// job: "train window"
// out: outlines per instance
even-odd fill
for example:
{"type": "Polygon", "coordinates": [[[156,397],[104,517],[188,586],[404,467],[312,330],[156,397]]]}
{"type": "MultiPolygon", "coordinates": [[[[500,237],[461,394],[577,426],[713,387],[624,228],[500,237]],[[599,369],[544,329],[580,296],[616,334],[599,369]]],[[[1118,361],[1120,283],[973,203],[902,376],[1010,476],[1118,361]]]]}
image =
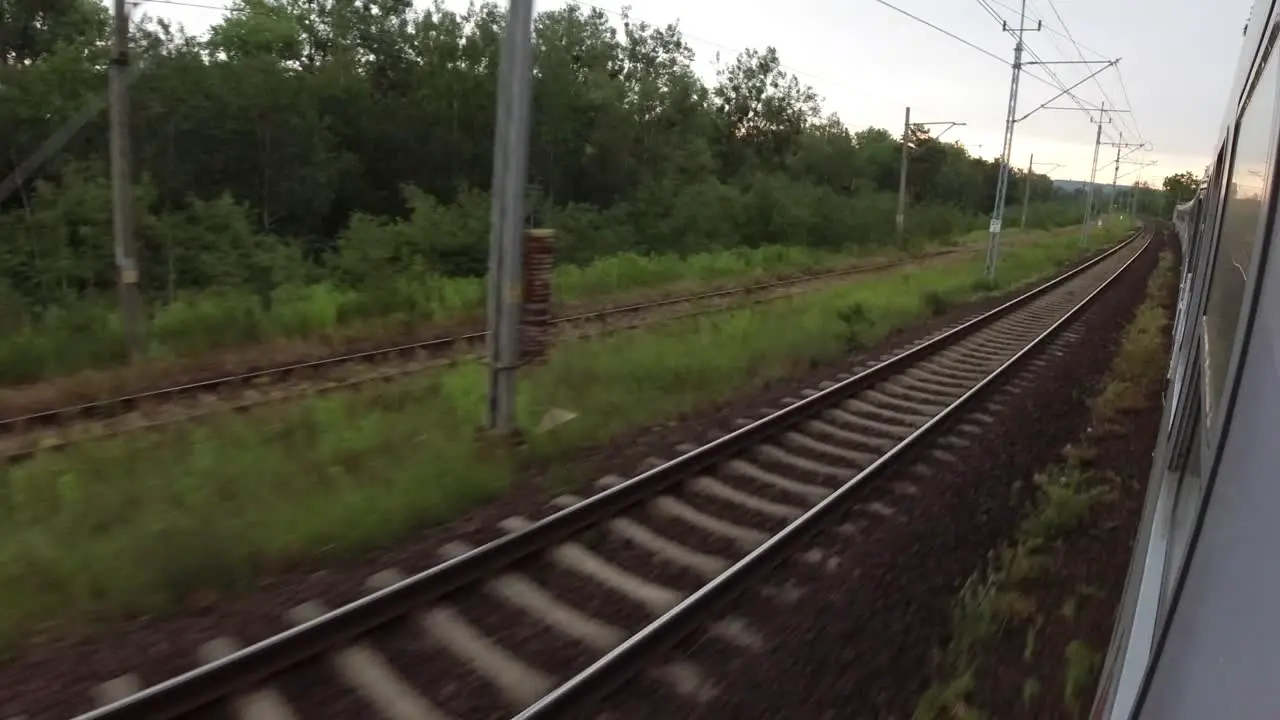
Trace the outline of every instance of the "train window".
{"type": "Polygon", "coordinates": [[[1219,240],[1204,317],[1206,401],[1211,423],[1224,388],[1244,296],[1245,287],[1260,224],[1263,220],[1271,165],[1273,113],[1276,103],[1276,62],[1268,62],[1240,119],[1236,135],[1234,162],[1228,181],[1219,240]]]}
{"type": "Polygon", "coordinates": [[[1205,450],[1202,423],[1196,418],[1189,443],[1180,451],[1185,453],[1181,463],[1181,472],[1177,482],[1177,486],[1169,531],[1168,552],[1158,611],[1158,622],[1162,622],[1168,611],[1168,604],[1178,576],[1189,549],[1199,508],[1204,499],[1205,480],[1204,475],[1205,450]]]}
{"type": "MultiPolygon", "coordinates": [[[[1192,431],[1199,423],[1202,410],[1199,400],[1199,395],[1193,391],[1199,384],[1200,367],[1196,362],[1188,361],[1182,368],[1188,376],[1184,378],[1179,374],[1170,399],[1171,414],[1175,416],[1170,418],[1171,427],[1175,428],[1171,441],[1169,457],[1169,469],[1177,471],[1182,471],[1188,462],[1190,453],[1194,452],[1189,442],[1192,431]]],[[[1184,340],[1190,345],[1190,357],[1194,359],[1199,348],[1198,339],[1194,334],[1184,340]]]]}
{"type": "Polygon", "coordinates": [[[1222,182],[1229,157],[1227,144],[1220,148],[1213,164],[1207,187],[1197,204],[1197,229],[1188,239],[1185,263],[1187,274],[1179,299],[1179,312],[1171,362],[1172,372],[1169,405],[1171,409],[1168,429],[1174,436],[1174,443],[1184,442],[1192,416],[1184,407],[1199,395],[1203,375],[1201,325],[1213,245],[1212,232],[1216,226],[1221,202],[1222,182]]]}

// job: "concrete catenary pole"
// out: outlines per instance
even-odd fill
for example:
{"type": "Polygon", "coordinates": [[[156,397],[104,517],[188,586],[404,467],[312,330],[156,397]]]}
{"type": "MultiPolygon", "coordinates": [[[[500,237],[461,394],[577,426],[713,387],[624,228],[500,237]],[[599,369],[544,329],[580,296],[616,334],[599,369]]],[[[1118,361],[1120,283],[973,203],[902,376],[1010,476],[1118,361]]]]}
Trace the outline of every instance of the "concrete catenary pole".
{"type": "Polygon", "coordinates": [[[1008,181],[1010,157],[1015,126],[1017,119],[1017,104],[1019,83],[1022,68],[1023,42],[1023,34],[1025,30],[1026,0],[1022,0],[1018,26],[1016,30],[1016,40],[1002,151],[999,159],[1000,164],[994,208],[989,226],[989,239],[985,262],[985,277],[989,280],[994,280],[999,251],[999,241],[1005,207],[1008,181]]]}
{"type": "Polygon", "coordinates": [[[1031,154],[1024,183],[1024,199],[1022,205],[1020,227],[1025,229],[1027,218],[1027,211],[1029,204],[1031,182],[1034,165],[1034,154],[1031,154]]]}
{"type": "MultiPolygon", "coordinates": [[[[1114,162],[1113,178],[1109,209],[1110,212],[1114,212],[1117,198],[1118,184],[1121,154],[1121,150],[1125,144],[1121,143],[1116,145],[1116,158],[1114,162]]],[[[1123,135],[1120,139],[1123,140],[1123,135]]]]}
{"type": "Polygon", "coordinates": [[[533,0],[511,0],[499,63],[497,111],[495,129],[487,304],[488,351],[490,370],[490,393],[486,427],[499,435],[516,431],[516,373],[520,360],[519,335],[521,284],[523,210],[528,155],[531,88],[531,46],[533,0]]]}
{"type": "Polygon", "coordinates": [[[1094,151],[1089,182],[1086,193],[1086,204],[1080,239],[1081,246],[1087,245],[1090,224],[1093,208],[1094,183],[1096,179],[1097,163],[1101,145],[1102,125],[1106,123],[1105,114],[1105,103],[1100,106],[1102,110],[1096,122],[1097,126],[1094,151]]]}
{"type": "Polygon", "coordinates": [[[129,61],[129,18],[125,0],[114,0],[113,50],[109,72],[110,120],[110,150],[112,186],[114,251],[118,282],[121,318],[126,344],[131,359],[137,360],[143,352],[141,305],[138,290],[139,275],[134,246],[134,217],[127,76],[129,61]]]}
{"type": "Polygon", "coordinates": [[[900,243],[904,235],[907,176],[909,160],[910,120],[910,106],[905,109],[904,127],[902,137],[901,163],[898,201],[895,219],[895,229],[896,237],[900,243]]]}

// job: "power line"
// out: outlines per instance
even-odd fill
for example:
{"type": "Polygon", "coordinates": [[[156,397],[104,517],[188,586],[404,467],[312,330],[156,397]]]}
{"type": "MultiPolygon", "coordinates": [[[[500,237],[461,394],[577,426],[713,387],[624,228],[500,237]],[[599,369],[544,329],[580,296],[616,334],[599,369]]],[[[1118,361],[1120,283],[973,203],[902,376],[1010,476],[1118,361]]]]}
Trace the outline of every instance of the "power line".
{"type": "MultiPolygon", "coordinates": [[[[1093,112],[1083,104],[1079,97],[1071,93],[1067,93],[1077,108],[1091,118],[1093,112]]],[[[1049,73],[1059,84],[1061,88],[1065,88],[1066,85],[1049,65],[1044,66],[1049,73]]],[[[1038,62],[1042,63],[1044,62],[1037,52],[1028,45],[1025,50],[1038,62]]],[[[1111,139],[1108,133],[1107,138],[1111,139]]]]}
{"type": "MultiPolygon", "coordinates": [[[[1078,56],[1081,60],[1085,60],[1081,44],[1076,40],[1056,7],[1054,0],[1046,0],[1055,17],[1065,33],[1067,38],[1075,48],[1078,56]]],[[[1108,103],[1114,106],[1117,105],[1109,96],[1099,80],[1094,77],[1094,82],[1108,103]]],[[[1128,108],[1131,112],[1135,133],[1141,140],[1143,136],[1134,115],[1131,103],[1128,108]]],[[[1127,126],[1127,122],[1122,118],[1122,124],[1127,126]]],[[[1118,66],[1115,71],[1120,74],[1118,66]]]]}
{"type": "MultiPolygon", "coordinates": [[[[1117,76],[1126,102],[1126,106],[1132,110],[1133,104],[1129,96],[1127,85],[1124,80],[1124,77],[1117,66],[1116,70],[1117,76]]],[[[1144,139],[1145,137],[1142,133],[1135,114],[1133,118],[1133,122],[1139,138],[1144,139]]]]}
{"type": "Polygon", "coordinates": [[[986,50],[969,41],[926,20],[890,3],[885,0],[875,0],[876,2],[946,35],[979,52],[1007,66],[1011,65],[1010,63],[992,52],[986,50]]]}
{"type": "Polygon", "coordinates": [[[249,8],[212,5],[182,0],[140,0],[132,3],[136,8],[148,4],[155,4],[184,7],[230,13],[269,16],[275,16],[274,14],[249,8]]]}
{"type": "MultiPolygon", "coordinates": [[[[884,0],[874,0],[877,2],[933,29],[944,34],[993,59],[1007,67],[1012,67],[1011,63],[995,54],[980,47],[938,26],[884,0]]],[[[1023,69],[1021,73],[1045,85],[1057,90],[1061,90],[1065,87],[1060,80],[1056,83],[1023,69]]],[[[1006,22],[997,15],[992,16],[1002,23],[1006,22]]],[[[988,8],[989,13],[993,12],[988,8]]]]}
{"type": "MultiPolygon", "coordinates": [[[[1052,0],[1047,0],[1054,16],[1062,27],[1062,31],[1055,29],[1051,24],[1046,22],[1044,29],[1052,35],[1070,41],[1075,48],[1078,56],[1083,61],[1087,61],[1082,51],[1086,51],[1098,58],[1105,58],[1104,54],[1079,42],[1070,31],[1061,15],[1052,0]]],[[[1127,103],[1132,111],[1132,103],[1125,86],[1123,74],[1117,64],[1115,70],[1127,103]]],[[[979,0],[980,3],[990,3],[1004,8],[1013,12],[1017,11],[1001,0],[979,0]]],[[[1114,106],[1118,106],[1109,96],[1099,81],[1095,77],[1094,82],[1108,103],[1114,106]]],[[[1135,115],[1133,119],[1133,134],[1141,138],[1144,137],[1135,115]]],[[[1044,22],[1043,18],[1031,14],[1027,15],[1039,22],[1044,22]]],[[[1056,42],[1051,36],[1050,40],[1061,53],[1062,49],[1056,42]]]]}
{"type": "MultiPolygon", "coordinates": [[[[846,90],[859,95],[870,95],[897,103],[901,102],[901,98],[892,98],[876,92],[854,87],[845,83],[832,80],[796,66],[779,62],[778,68],[797,76],[805,78],[821,84],[846,90]]],[[[681,27],[679,31],[682,38],[736,55],[741,54],[746,48],[732,46],[690,33],[681,27]]],[[[623,13],[583,0],[565,0],[571,4],[599,11],[611,16],[621,18],[623,13]]],[[[656,23],[630,14],[633,19],[655,26],[660,26],[656,23]]]]}
{"type": "MultiPolygon", "coordinates": [[[[1106,58],[1103,54],[1079,42],[1071,32],[1057,8],[1053,0],[1046,0],[1049,4],[1050,9],[1063,31],[1056,30],[1050,23],[1045,23],[1045,28],[1051,35],[1068,40],[1074,47],[1080,60],[1087,62],[1083,50],[1100,58],[1106,58]]],[[[1094,83],[1109,105],[1118,106],[1109,95],[1098,79],[1094,78],[1094,83]]],[[[1125,96],[1126,103],[1132,108],[1132,104],[1124,84],[1123,74],[1117,64],[1115,70],[1125,96]]],[[[1140,138],[1144,137],[1135,114],[1132,119],[1132,133],[1140,138]]],[[[980,0],[998,5],[1012,11],[1013,9],[1000,0],[980,0]]],[[[1049,40],[1059,52],[1065,54],[1052,36],[1049,40]]],[[[1128,123],[1122,118],[1124,129],[1128,130],[1128,123]]],[[[1042,18],[1032,15],[1037,21],[1044,22],[1042,18]]]]}
{"type": "MultiPolygon", "coordinates": [[[[1040,22],[1045,23],[1046,27],[1044,29],[1052,35],[1065,39],[1074,40],[1069,34],[1054,28],[1048,23],[1044,21],[1043,17],[1028,13],[1028,17],[1040,22]]],[[[1001,7],[1012,12],[1018,12],[1018,10],[999,0],[987,0],[985,1],[1001,7]]],[[[1098,58],[1106,58],[1105,54],[1082,44],[1076,43],[1083,49],[1098,58]]]]}
{"type": "MultiPolygon", "coordinates": [[[[1021,39],[1024,49],[1036,62],[1041,64],[1057,84],[1057,88],[1064,94],[1069,96],[1078,109],[1091,117],[1090,112],[1083,104],[1054,70],[1050,64],[1044,62],[1043,58],[1023,39],[1021,39]]],[[[1008,32],[1007,21],[989,5],[994,0],[977,0],[980,6],[1008,32]]],[[[1038,27],[1042,24],[1042,20],[1037,19],[1038,27]]]]}

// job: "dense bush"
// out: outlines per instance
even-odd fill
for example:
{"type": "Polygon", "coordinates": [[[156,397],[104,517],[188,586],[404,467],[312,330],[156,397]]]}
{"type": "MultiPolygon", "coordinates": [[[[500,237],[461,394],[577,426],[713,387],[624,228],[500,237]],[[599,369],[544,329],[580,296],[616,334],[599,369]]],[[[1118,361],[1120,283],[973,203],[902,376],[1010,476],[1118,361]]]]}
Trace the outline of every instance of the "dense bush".
{"type": "MultiPolygon", "coordinates": [[[[391,329],[480,308],[487,251],[496,59],[505,14],[488,1],[459,14],[437,4],[419,11],[406,0],[354,3],[244,0],[203,38],[153,22],[136,24],[132,38],[143,73],[132,86],[137,240],[150,353],[164,357],[280,337],[346,332],[353,324],[391,329]]],[[[631,256],[671,257],[777,247],[835,257],[895,245],[894,221],[901,148],[899,138],[874,127],[851,133],[834,115],[822,116],[817,95],[784,70],[774,49],[744,51],[708,87],[692,70],[692,52],[675,26],[656,27],[624,17],[619,28],[601,11],[568,7],[538,15],[528,203],[530,221],[559,229],[557,257],[561,265],[596,266],[592,272],[563,269],[558,294],[600,282],[609,263],[630,267],[623,275],[695,271],[697,263],[662,260],[641,271],[631,256]]],[[[107,364],[123,356],[114,306],[115,274],[104,116],[93,119],[35,178],[0,200],[0,331],[0,375],[28,378],[41,367],[107,364]],[[73,338],[80,360],[62,357],[73,338]]],[[[0,17],[0,37],[18,39],[0,58],[0,157],[23,158],[80,106],[105,90],[106,9],[95,0],[13,0],[19,11],[0,17]]],[[[983,227],[992,204],[997,166],[912,128],[906,247],[983,227]]],[[[1014,172],[1009,197],[1020,198],[1029,180],[1035,209],[1028,223],[1038,228],[1075,221],[1078,202],[1056,197],[1048,177],[1014,172]]]]}

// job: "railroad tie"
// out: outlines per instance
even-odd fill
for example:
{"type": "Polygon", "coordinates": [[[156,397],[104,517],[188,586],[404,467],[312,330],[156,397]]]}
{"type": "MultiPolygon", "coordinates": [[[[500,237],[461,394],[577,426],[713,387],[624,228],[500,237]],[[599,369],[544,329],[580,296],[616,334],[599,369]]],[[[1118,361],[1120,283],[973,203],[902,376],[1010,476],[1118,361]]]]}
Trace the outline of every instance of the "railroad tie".
{"type": "MultiPolygon", "coordinates": [[[[448,715],[434,706],[403,678],[385,658],[367,643],[357,642],[331,653],[329,660],[338,675],[346,685],[372,705],[388,720],[448,720],[448,715]]],[[[328,609],[319,601],[307,601],[286,612],[287,619],[295,625],[300,625],[327,614],[328,609]]]]}
{"type": "MultiPolygon", "coordinates": [[[[599,583],[640,605],[654,615],[661,615],[684,599],[685,595],[677,590],[646,580],[612,563],[581,544],[572,541],[559,544],[547,550],[548,557],[558,566],[599,583]]],[[[532,524],[525,517],[513,516],[499,522],[499,526],[508,533],[518,532],[532,524]]]]}
{"type": "MultiPolygon", "coordinates": [[[[230,698],[230,704],[235,716],[240,720],[295,720],[299,717],[292,709],[282,694],[270,687],[260,687],[255,689],[236,694],[230,698]]],[[[208,664],[222,659],[240,650],[242,646],[236,639],[224,636],[209,641],[201,645],[196,653],[201,663],[208,664]]]]}
{"type": "Polygon", "coordinates": [[[746,551],[753,550],[768,539],[768,534],[761,531],[739,525],[705,513],[672,496],[661,496],[650,501],[648,505],[651,510],[662,515],[677,519],[707,532],[727,538],[746,551]]]}
{"type": "MultiPolygon", "coordinates": [[[[465,618],[460,611],[444,602],[415,613],[414,618],[431,645],[443,648],[461,660],[497,690],[511,706],[521,708],[531,705],[552,689],[556,683],[551,675],[527,663],[486,636],[465,618]]],[[[404,575],[394,568],[372,575],[367,582],[370,586],[381,589],[403,579],[404,575]]]]}
{"type": "Polygon", "coordinates": [[[739,459],[727,462],[722,468],[725,472],[752,480],[804,498],[815,503],[821,500],[830,494],[831,490],[823,486],[791,480],[787,478],[760,467],[748,461],[739,459]]]}
{"type": "MultiPolygon", "coordinates": [[[[554,630],[569,637],[598,652],[607,652],[620,644],[627,636],[625,631],[588,615],[563,602],[525,574],[516,572],[507,572],[483,583],[486,593],[521,611],[554,630]]],[[[440,555],[448,560],[458,557],[472,549],[470,545],[459,541],[448,543],[439,550],[440,555]]]]}
{"type": "Polygon", "coordinates": [[[100,707],[106,706],[122,700],[141,691],[145,686],[136,674],[129,673],[99,684],[91,690],[91,695],[96,705],[100,707]]]}
{"type": "Polygon", "coordinates": [[[690,481],[689,485],[692,490],[705,496],[725,501],[764,515],[789,521],[793,520],[801,516],[806,511],[802,508],[768,500],[730,486],[713,477],[699,476],[690,481]]]}

